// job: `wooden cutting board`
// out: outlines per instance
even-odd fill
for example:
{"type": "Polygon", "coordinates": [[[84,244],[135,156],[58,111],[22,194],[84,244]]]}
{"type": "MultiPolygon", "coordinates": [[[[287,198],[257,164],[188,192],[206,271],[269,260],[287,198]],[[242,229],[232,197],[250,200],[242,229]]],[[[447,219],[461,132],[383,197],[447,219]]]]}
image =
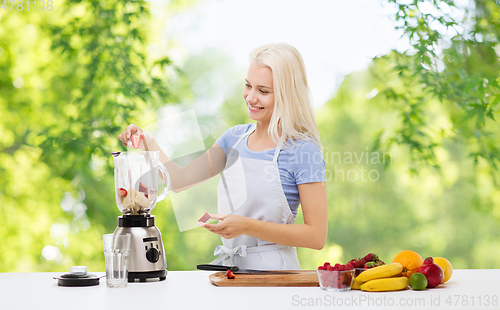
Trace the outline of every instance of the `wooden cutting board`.
{"type": "Polygon", "coordinates": [[[224,287],[315,287],[319,285],[317,275],[315,270],[300,270],[293,274],[235,274],[235,279],[228,279],[225,272],[218,272],[210,275],[209,278],[213,285],[224,287]]]}

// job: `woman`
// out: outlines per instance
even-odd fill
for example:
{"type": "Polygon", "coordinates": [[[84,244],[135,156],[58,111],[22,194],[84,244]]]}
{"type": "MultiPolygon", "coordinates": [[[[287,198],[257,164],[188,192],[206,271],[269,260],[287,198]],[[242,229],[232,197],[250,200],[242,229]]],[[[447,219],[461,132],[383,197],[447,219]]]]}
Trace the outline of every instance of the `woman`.
{"type": "MultiPolygon", "coordinates": [[[[295,247],[322,249],[326,241],[327,231],[327,201],[325,183],[325,164],[322,158],[320,141],[309,92],[304,63],[300,54],[296,49],[284,42],[257,47],[250,55],[250,63],[243,93],[250,118],[257,123],[235,126],[226,131],[207,152],[184,167],[180,167],[168,158],[155,141],[148,134],[144,133],[146,143],[141,143],[141,148],[147,145],[149,150],[161,151],[160,159],[166,166],[172,178],[172,187],[175,192],[182,191],[223,171],[218,192],[218,214],[210,214],[211,218],[219,220],[217,224],[198,223],[203,227],[221,236],[223,245],[216,248],[215,254],[220,256],[211,264],[235,265],[241,268],[262,269],[300,269],[295,247]],[[304,224],[294,225],[299,203],[302,207],[304,224]],[[243,189],[237,185],[245,184],[243,189]]],[[[131,147],[130,135],[144,134],[140,128],[132,124],[118,137],[125,146],[131,147]]]]}

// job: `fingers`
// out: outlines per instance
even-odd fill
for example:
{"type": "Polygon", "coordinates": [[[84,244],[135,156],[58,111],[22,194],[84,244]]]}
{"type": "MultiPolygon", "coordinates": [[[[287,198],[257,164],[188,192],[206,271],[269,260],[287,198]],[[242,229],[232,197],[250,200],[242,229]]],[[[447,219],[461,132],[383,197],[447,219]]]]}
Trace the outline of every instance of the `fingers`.
{"type": "Polygon", "coordinates": [[[198,222],[198,225],[204,228],[205,228],[211,232],[216,234],[222,237],[227,239],[231,239],[238,236],[239,235],[235,235],[228,225],[223,222],[221,222],[217,224],[209,224],[201,222],[198,222]]]}
{"type": "Polygon", "coordinates": [[[221,222],[217,224],[209,224],[201,222],[199,222],[198,225],[204,228],[205,228],[211,232],[219,235],[225,237],[229,233],[227,230],[227,224],[226,226],[224,222],[221,222]]]}
{"type": "Polygon", "coordinates": [[[130,139],[130,138],[133,134],[138,133],[142,136],[144,137],[143,131],[141,128],[134,124],[130,124],[130,125],[126,127],[124,132],[122,134],[118,135],[118,139],[121,141],[124,146],[129,147],[133,147],[132,143],[130,139]]]}
{"type": "Polygon", "coordinates": [[[125,138],[126,136],[127,140],[131,138],[130,137],[135,131],[133,127],[133,124],[132,124],[128,126],[127,126],[124,133],[125,133],[125,138]]]}
{"type": "MultiPolygon", "coordinates": [[[[207,213],[209,216],[208,220],[209,219],[214,219],[222,221],[227,217],[227,214],[211,214],[207,213]]],[[[198,226],[202,227],[207,228],[207,225],[218,225],[216,224],[207,224],[206,221],[202,221],[204,222],[198,222],[198,226]]],[[[219,222],[218,224],[220,224],[219,222]]]]}
{"type": "Polygon", "coordinates": [[[120,141],[122,141],[122,143],[125,143],[124,136],[123,138],[124,134],[120,134],[117,136],[120,141]]]}
{"type": "Polygon", "coordinates": [[[133,134],[133,130],[135,133],[134,126],[136,125],[131,124],[130,125],[126,127],[124,134],[124,135],[127,140],[127,141],[131,138],[129,137],[133,134]]]}
{"type": "Polygon", "coordinates": [[[201,223],[204,225],[200,225],[200,222],[199,224],[200,226],[205,228],[211,231],[212,232],[217,232],[222,231],[225,227],[224,223],[222,222],[215,224],[201,223]]]}
{"type": "Polygon", "coordinates": [[[205,228],[213,232],[217,232],[220,231],[225,228],[225,226],[223,222],[227,216],[227,214],[209,214],[210,217],[208,218],[213,219],[219,220],[222,221],[216,224],[209,224],[205,222],[198,222],[198,226],[205,228]]]}
{"type": "Polygon", "coordinates": [[[142,135],[144,131],[141,128],[134,124],[130,124],[132,125],[129,125],[130,129],[130,133],[129,137],[130,139],[130,135],[133,135],[137,133],[137,134],[142,135]]]}
{"type": "Polygon", "coordinates": [[[210,218],[220,220],[224,220],[227,216],[227,214],[209,214],[210,216],[210,218]]]}

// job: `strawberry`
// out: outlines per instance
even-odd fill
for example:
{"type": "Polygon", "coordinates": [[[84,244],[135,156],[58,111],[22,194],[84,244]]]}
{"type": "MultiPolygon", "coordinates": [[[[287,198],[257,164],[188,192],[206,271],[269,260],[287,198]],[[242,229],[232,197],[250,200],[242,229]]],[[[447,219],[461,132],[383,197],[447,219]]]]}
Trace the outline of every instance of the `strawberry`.
{"type": "Polygon", "coordinates": [[[329,286],[329,284],[328,284],[330,280],[329,276],[328,278],[328,272],[327,274],[326,272],[322,274],[321,277],[321,284],[322,282],[324,286],[329,286]]]}
{"type": "Polygon", "coordinates": [[[198,221],[199,222],[201,222],[206,223],[209,218],[210,220],[210,213],[209,215],[207,211],[198,221]]]}
{"type": "Polygon", "coordinates": [[[141,182],[139,184],[139,189],[138,191],[143,193],[147,193],[148,191],[148,187],[146,185],[141,182]]]}
{"type": "Polygon", "coordinates": [[[123,197],[127,196],[127,190],[123,188],[119,188],[118,193],[119,196],[122,197],[123,197]]]}
{"type": "Polygon", "coordinates": [[[379,260],[379,259],[378,255],[377,255],[373,253],[368,253],[370,254],[365,255],[364,260],[365,258],[366,262],[368,262],[372,261],[379,260]]]}
{"type": "Polygon", "coordinates": [[[235,277],[235,276],[231,270],[229,268],[226,272],[226,275],[228,279],[234,279],[235,277]]]}
{"type": "Polygon", "coordinates": [[[131,138],[133,147],[137,149],[139,147],[142,136],[141,134],[141,136],[137,135],[131,135],[131,138]]]}
{"type": "Polygon", "coordinates": [[[362,258],[353,258],[355,259],[351,259],[348,263],[352,265],[355,268],[362,268],[364,264],[362,260],[362,258]]]}
{"type": "Polygon", "coordinates": [[[383,265],[385,265],[385,263],[379,260],[375,261],[371,261],[366,263],[364,267],[365,268],[369,269],[372,268],[383,265]]]}
{"type": "Polygon", "coordinates": [[[352,275],[348,273],[342,273],[341,276],[340,280],[343,286],[344,287],[345,287],[349,286],[352,280],[352,275]]]}

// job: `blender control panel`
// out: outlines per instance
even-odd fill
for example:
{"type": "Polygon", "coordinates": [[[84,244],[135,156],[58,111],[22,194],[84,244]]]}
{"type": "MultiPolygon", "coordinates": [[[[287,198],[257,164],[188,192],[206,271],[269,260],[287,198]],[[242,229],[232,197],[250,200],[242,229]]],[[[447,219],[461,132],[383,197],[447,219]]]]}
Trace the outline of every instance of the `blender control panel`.
{"type": "Polygon", "coordinates": [[[145,245],[145,254],[148,261],[152,263],[156,263],[159,260],[161,253],[159,248],[158,239],[157,237],[149,237],[147,238],[143,238],[143,241],[145,245]]]}

